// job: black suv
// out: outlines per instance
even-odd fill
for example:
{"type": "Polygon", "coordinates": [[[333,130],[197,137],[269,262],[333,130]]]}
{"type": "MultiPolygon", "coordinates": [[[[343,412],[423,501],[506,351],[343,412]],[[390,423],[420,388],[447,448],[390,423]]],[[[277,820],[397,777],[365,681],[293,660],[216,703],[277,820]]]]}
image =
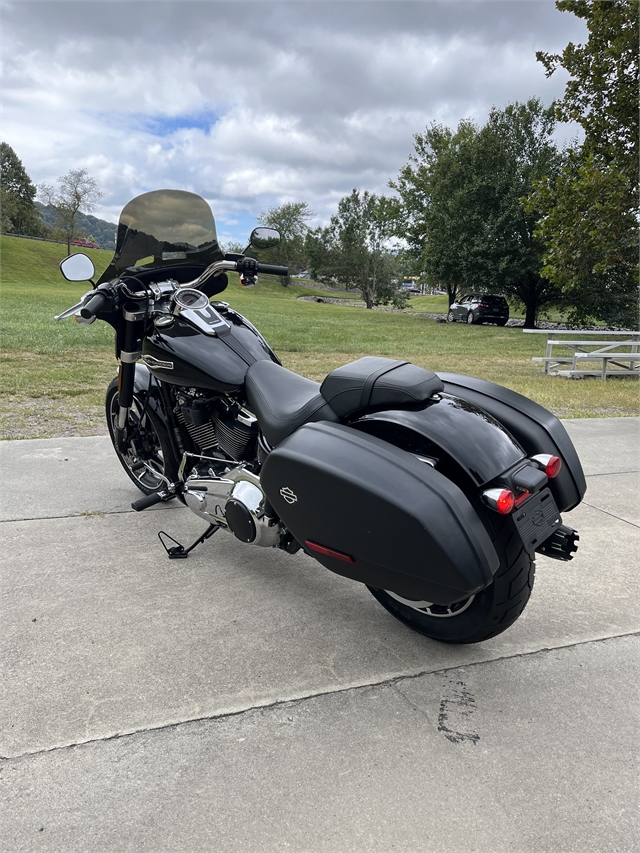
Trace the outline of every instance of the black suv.
{"type": "Polygon", "coordinates": [[[486,294],[468,294],[452,304],[447,316],[449,323],[459,320],[471,324],[481,324],[486,322],[495,323],[500,326],[504,326],[509,318],[509,308],[505,298],[501,296],[486,294]]]}

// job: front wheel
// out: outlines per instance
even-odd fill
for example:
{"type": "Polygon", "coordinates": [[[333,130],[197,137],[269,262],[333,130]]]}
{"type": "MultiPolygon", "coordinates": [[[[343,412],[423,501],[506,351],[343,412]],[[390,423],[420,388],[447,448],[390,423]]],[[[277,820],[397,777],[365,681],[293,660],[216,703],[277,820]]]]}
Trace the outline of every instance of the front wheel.
{"type": "Polygon", "coordinates": [[[448,606],[437,605],[430,602],[406,599],[393,592],[369,587],[371,593],[393,616],[412,629],[433,639],[454,644],[474,643],[489,639],[505,631],[519,618],[528,602],[534,582],[535,564],[524,550],[519,536],[511,524],[506,523],[494,544],[500,560],[500,565],[490,586],[472,596],[448,606]]]}
{"type": "Polygon", "coordinates": [[[174,457],[166,431],[155,415],[144,406],[144,400],[135,393],[129,416],[129,444],[125,454],[117,447],[116,434],[116,426],[119,410],[117,379],[113,379],[109,386],[106,399],[106,416],[110,437],[119,460],[129,477],[142,492],[148,495],[156,492],[166,485],[164,477],[173,482],[177,478],[178,464],[174,457]]]}
{"type": "Polygon", "coordinates": [[[450,322],[454,322],[455,320],[454,312],[451,310],[450,310],[447,315],[447,321],[450,322]]]}

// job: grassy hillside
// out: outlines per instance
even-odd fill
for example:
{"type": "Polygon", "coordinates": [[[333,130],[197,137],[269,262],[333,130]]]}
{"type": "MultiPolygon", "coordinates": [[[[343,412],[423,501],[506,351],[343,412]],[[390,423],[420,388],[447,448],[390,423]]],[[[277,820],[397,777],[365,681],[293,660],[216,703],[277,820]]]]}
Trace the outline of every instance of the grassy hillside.
{"type": "MultiPolygon", "coordinates": [[[[422,317],[299,301],[297,296],[319,292],[299,284],[284,289],[277,283],[262,279],[254,289],[242,289],[234,275],[222,298],[250,319],[263,333],[288,368],[319,381],[333,368],[367,354],[402,358],[431,369],[461,372],[487,378],[526,394],[562,417],[596,417],[638,414],[638,379],[572,381],[544,376],[540,368],[531,362],[531,356],[544,354],[543,340],[514,328],[457,324],[438,324],[422,317]]],[[[57,267],[65,252],[65,246],[2,236],[0,243],[2,284],[0,294],[2,317],[2,382],[0,387],[3,435],[10,438],[105,432],[102,408],[106,386],[117,370],[111,328],[101,323],[79,328],[71,319],[55,324],[53,316],[78,301],[89,285],[67,283],[57,267]]],[[[99,250],[88,250],[99,272],[106,268],[112,253],[99,250]]]]}

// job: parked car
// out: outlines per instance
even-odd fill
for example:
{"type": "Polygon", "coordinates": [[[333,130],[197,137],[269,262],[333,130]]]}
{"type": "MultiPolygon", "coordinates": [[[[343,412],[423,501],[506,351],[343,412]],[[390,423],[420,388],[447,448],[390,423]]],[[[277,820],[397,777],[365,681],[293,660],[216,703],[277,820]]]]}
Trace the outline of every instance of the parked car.
{"type": "Polygon", "coordinates": [[[447,316],[448,322],[461,321],[470,324],[495,323],[500,326],[504,326],[509,318],[509,309],[506,299],[502,296],[476,293],[467,295],[452,304],[447,316]]]}

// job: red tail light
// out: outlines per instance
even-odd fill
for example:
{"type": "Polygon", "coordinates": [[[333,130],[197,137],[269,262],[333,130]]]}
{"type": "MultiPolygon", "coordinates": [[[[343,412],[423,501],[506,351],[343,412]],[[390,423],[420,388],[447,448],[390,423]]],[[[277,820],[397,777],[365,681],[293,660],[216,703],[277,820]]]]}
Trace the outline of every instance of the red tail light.
{"type": "Polygon", "coordinates": [[[545,472],[546,476],[550,479],[557,477],[561,470],[562,466],[562,462],[561,458],[554,455],[544,454],[539,454],[532,457],[532,460],[545,472]]]}
{"type": "Polygon", "coordinates": [[[501,514],[506,515],[512,512],[515,506],[515,496],[512,490],[495,488],[485,491],[482,496],[485,503],[491,508],[501,514]]]}
{"type": "Polygon", "coordinates": [[[555,456],[551,456],[549,461],[545,467],[545,472],[548,478],[553,479],[559,474],[562,467],[562,461],[559,457],[555,456]]]}

